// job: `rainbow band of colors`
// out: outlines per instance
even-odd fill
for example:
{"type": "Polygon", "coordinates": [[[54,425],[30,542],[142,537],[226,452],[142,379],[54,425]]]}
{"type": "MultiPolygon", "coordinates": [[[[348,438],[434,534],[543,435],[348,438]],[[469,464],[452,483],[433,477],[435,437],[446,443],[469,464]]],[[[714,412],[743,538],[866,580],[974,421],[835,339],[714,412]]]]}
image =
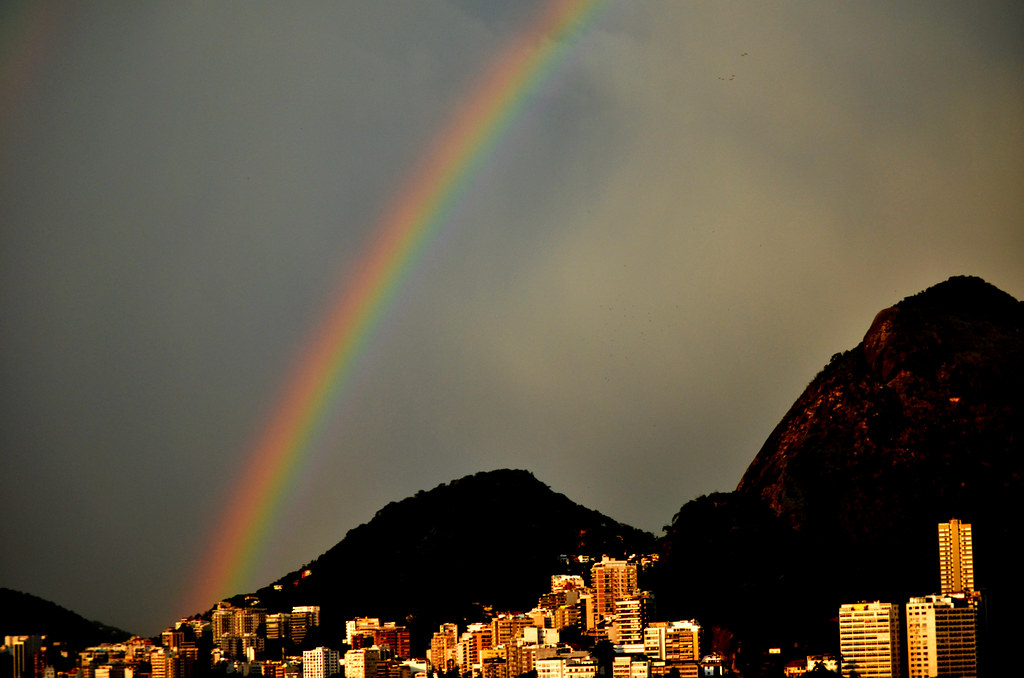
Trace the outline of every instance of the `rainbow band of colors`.
{"type": "Polygon", "coordinates": [[[360,354],[427,245],[436,237],[483,162],[495,153],[505,132],[593,20],[598,0],[564,0],[545,4],[532,22],[483,74],[478,87],[460,107],[390,205],[375,230],[376,235],[355,274],[339,292],[315,338],[253,451],[231,500],[212,537],[194,595],[188,602],[193,610],[205,609],[222,597],[242,592],[265,540],[265,531],[284,501],[293,476],[308,452],[309,442],[331,413],[331,405],[345,388],[360,354]]]}

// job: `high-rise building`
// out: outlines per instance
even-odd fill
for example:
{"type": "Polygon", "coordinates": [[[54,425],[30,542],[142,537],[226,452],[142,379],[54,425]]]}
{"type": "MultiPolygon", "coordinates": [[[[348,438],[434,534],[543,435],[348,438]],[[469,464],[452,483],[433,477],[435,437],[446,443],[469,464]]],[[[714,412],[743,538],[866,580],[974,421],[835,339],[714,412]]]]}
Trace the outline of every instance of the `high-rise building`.
{"type": "Polygon", "coordinates": [[[977,609],[971,597],[933,595],[924,597],[912,597],[906,605],[906,642],[908,650],[908,678],[931,678],[937,676],[957,676],[961,678],[974,678],[977,674],[977,652],[976,643],[977,609]]]}
{"type": "Polygon", "coordinates": [[[290,613],[283,613],[267,614],[265,620],[266,638],[269,640],[276,640],[289,638],[290,632],[290,613]]]}
{"type": "Polygon", "coordinates": [[[971,524],[961,522],[954,518],[948,522],[938,524],[940,583],[940,592],[944,594],[961,593],[974,590],[973,554],[971,531],[971,524]]]}
{"type": "Polygon", "coordinates": [[[185,634],[184,631],[169,628],[163,631],[161,635],[161,646],[168,648],[176,648],[181,647],[184,643],[185,634]]]}
{"type": "MultiPolygon", "coordinates": [[[[221,600],[211,617],[211,629],[214,644],[222,650],[226,656],[235,659],[247,657],[246,649],[251,649],[247,656],[252,656],[261,651],[262,635],[257,641],[257,634],[266,619],[266,609],[253,607],[239,608],[221,600]]],[[[186,627],[194,634],[194,626],[179,625],[176,629],[169,629],[165,632],[162,640],[166,648],[180,648],[177,638],[184,640],[186,627]]]]}
{"type": "Polygon", "coordinates": [[[504,645],[496,646],[481,651],[480,658],[480,678],[509,678],[508,665],[508,655],[507,646],[504,645]]]}
{"type": "Polygon", "coordinates": [[[460,670],[463,674],[473,672],[475,667],[480,665],[482,651],[493,647],[493,636],[491,626],[483,623],[475,623],[469,625],[460,638],[457,649],[457,661],[459,662],[460,670]]]}
{"type": "Polygon", "coordinates": [[[841,663],[842,677],[847,678],[853,673],[862,678],[901,678],[900,663],[901,652],[899,606],[891,603],[877,601],[842,605],[839,616],[841,663]]]}
{"type": "Polygon", "coordinates": [[[235,610],[233,621],[233,634],[239,636],[244,636],[250,634],[255,634],[259,628],[264,622],[266,615],[266,610],[261,608],[241,608],[235,610]]]}
{"type": "Polygon", "coordinates": [[[508,674],[511,676],[518,676],[535,670],[535,661],[538,644],[524,637],[513,640],[506,647],[506,657],[508,664],[508,674]]]}
{"type": "Polygon", "coordinates": [[[593,564],[591,570],[591,587],[594,591],[595,601],[594,609],[595,623],[602,618],[611,618],[616,614],[615,602],[637,595],[637,570],[635,565],[626,561],[609,559],[606,555],[601,561],[593,564]]]}
{"type": "Polygon", "coordinates": [[[580,600],[577,595],[574,603],[568,603],[559,605],[551,610],[552,615],[553,627],[559,630],[570,628],[579,629],[582,618],[580,600]]]}
{"type": "Polygon", "coordinates": [[[580,618],[578,624],[580,628],[588,633],[592,633],[596,630],[597,622],[596,599],[591,589],[587,589],[580,596],[578,605],[580,618]]]}
{"type": "Polygon", "coordinates": [[[533,625],[533,619],[521,614],[499,614],[491,619],[492,641],[492,646],[506,645],[515,639],[522,636],[524,629],[533,625]]]}
{"type": "Polygon", "coordinates": [[[643,590],[635,595],[615,601],[615,615],[612,630],[609,639],[616,643],[624,645],[633,644],[642,644],[644,640],[644,630],[654,611],[654,600],[652,594],[643,590]]]}
{"type": "Polygon", "coordinates": [[[663,660],[671,664],[686,662],[696,662],[700,659],[699,648],[700,625],[694,620],[687,621],[655,622],[648,625],[644,632],[644,653],[653,659],[663,660]]]}
{"type": "Polygon", "coordinates": [[[411,653],[410,632],[407,627],[398,625],[393,622],[386,622],[385,624],[372,631],[373,644],[381,647],[386,646],[390,649],[394,657],[400,659],[411,659],[411,653]]]}
{"type": "Polygon", "coordinates": [[[28,678],[31,674],[32,663],[31,658],[42,646],[44,636],[35,635],[4,636],[4,644],[12,658],[14,678],[28,678]]]}
{"type": "Polygon", "coordinates": [[[346,622],[346,644],[353,648],[370,647],[373,645],[372,639],[375,630],[380,628],[380,618],[358,617],[346,622]]]}
{"type": "Polygon", "coordinates": [[[226,602],[219,602],[211,617],[211,625],[212,635],[214,642],[218,641],[222,636],[232,635],[234,626],[234,615],[235,609],[226,602]]]}
{"type": "Polygon", "coordinates": [[[455,666],[455,648],[458,642],[457,624],[445,623],[440,626],[438,631],[434,633],[431,642],[430,661],[435,672],[440,673],[449,673],[455,666]]]}
{"type": "Polygon", "coordinates": [[[297,644],[301,644],[305,638],[307,631],[311,628],[320,624],[320,606],[294,606],[289,617],[289,632],[291,640],[297,644]]]}
{"type": "MultiPolygon", "coordinates": [[[[344,672],[345,678],[375,678],[377,674],[377,666],[381,659],[381,653],[379,648],[375,647],[350,650],[344,654],[344,672]]],[[[304,675],[303,678],[309,678],[304,675]]]]}
{"type": "Polygon", "coordinates": [[[153,650],[150,655],[151,674],[153,678],[191,678],[192,674],[193,662],[190,656],[175,649],[168,649],[161,647],[153,650]]]}
{"type": "Polygon", "coordinates": [[[341,672],[340,655],[338,651],[324,647],[318,647],[313,650],[303,651],[302,678],[325,678],[341,672]]]}

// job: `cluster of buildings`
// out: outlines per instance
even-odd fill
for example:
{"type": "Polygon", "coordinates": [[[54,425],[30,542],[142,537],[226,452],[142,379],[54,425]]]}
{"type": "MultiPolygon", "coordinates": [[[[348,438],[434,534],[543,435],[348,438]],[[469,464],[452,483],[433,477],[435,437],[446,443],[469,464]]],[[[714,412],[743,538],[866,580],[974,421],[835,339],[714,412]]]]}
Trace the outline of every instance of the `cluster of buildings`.
{"type": "Polygon", "coordinates": [[[489,620],[460,628],[454,623],[442,624],[432,638],[425,658],[413,658],[408,627],[367,617],[347,621],[344,640],[315,636],[319,647],[297,651],[321,625],[319,606],[293,607],[290,612],[268,612],[253,595],[236,605],[221,601],[208,618],[181,619],[155,639],[137,638],[74,652],[39,636],[8,637],[6,645],[12,657],[10,678],[197,678],[215,673],[272,678],[414,678],[419,675],[472,676],[476,678],[512,678],[534,670],[539,678],[595,678],[603,662],[596,655],[562,641],[565,635],[591,646],[604,639],[614,654],[603,659],[608,678],[692,678],[723,673],[720,658],[700,656],[701,627],[694,620],[654,622],[654,597],[638,588],[638,569],[651,561],[647,556],[624,560],[612,559],[590,560],[589,583],[580,575],[552,575],[550,590],[539,596],[537,606],[526,613],[488,611],[489,620]]]}
{"type": "Polygon", "coordinates": [[[841,668],[844,678],[855,676],[862,678],[933,678],[943,676],[974,678],[978,675],[977,635],[981,597],[974,584],[971,525],[954,519],[938,525],[940,593],[911,598],[904,604],[877,601],[843,604],[839,613],[841,668]]]}
{"type": "Polygon", "coordinates": [[[144,675],[150,678],[175,678],[188,675],[198,656],[198,649],[194,646],[188,650],[167,644],[174,633],[163,635],[164,644],[156,645],[152,639],[134,637],[123,643],[106,644],[77,651],[64,642],[50,642],[46,636],[5,636],[5,644],[9,651],[14,650],[9,665],[0,670],[0,676],[15,678],[138,678],[144,675]]]}
{"type": "MultiPolygon", "coordinates": [[[[233,674],[266,678],[412,678],[436,675],[442,678],[513,678],[531,672],[538,678],[614,678],[695,678],[726,673],[721,657],[701,654],[702,629],[695,620],[654,621],[654,596],[638,588],[638,571],[645,559],[604,559],[590,562],[589,583],[581,575],[555,575],[533,609],[525,613],[488,611],[488,621],[460,626],[443,623],[433,635],[424,658],[413,658],[410,631],[405,626],[365,616],[347,621],[344,639],[321,636],[319,606],[295,606],[288,612],[268,612],[253,595],[236,606],[222,601],[207,618],[185,618],[164,631],[158,639],[133,638],[123,643],[102,645],[77,652],[39,636],[8,636],[1,651],[0,678],[195,678],[233,674]]],[[[819,665],[850,678],[932,678],[948,676],[976,678],[978,625],[981,597],[974,584],[971,526],[955,519],[938,525],[940,592],[910,599],[903,604],[877,601],[843,604],[839,612],[839,657],[812,657],[786,665],[785,674],[797,676],[819,665]]]]}
{"type": "MultiPolygon", "coordinates": [[[[537,605],[527,613],[490,612],[488,621],[470,624],[461,630],[455,623],[442,624],[432,636],[422,672],[448,676],[474,676],[478,678],[511,678],[534,671],[538,678],[594,678],[602,667],[602,659],[562,640],[567,637],[588,639],[588,646],[605,639],[614,656],[606,657],[604,668],[611,678],[659,678],[669,676],[686,678],[723,673],[720,658],[700,655],[701,628],[696,621],[654,621],[654,597],[638,587],[638,566],[643,559],[620,560],[604,558],[591,564],[589,586],[580,575],[552,575],[550,590],[540,595],[537,605]]],[[[380,625],[377,619],[358,619],[348,623],[346,643],[351,649],[337,657],[346,678],[408,678],[402,672],[409,662],[397,666],[385,662],[404,659],[390,644],[380,642],[374,630],[373,645],[361,644],[353,634],[366,633],[380,625]]],[[[328,678],[304,673],[303,678],[328,678]]]]}
{"type": "MultiPolygon", "coordinates": [[[[235,607],[225,602],[219,603],[212,613],[209,625],[214,646],[212,656],[213,663],[225,660],[245,659],[251,662],[265,653],[269,641],[280,641],[294,645],[302,645],[309,630],[320,626],[320,606],[297,606],[292,608],[291,612],[269,613],[263,608],[258,607],[258,598],[249,595],[246,600],[247,606],[235,607]]],[[[164,637],[169,633],[181,633],[184,646],[175,643],[174,648],[187,647],[188,639],[182,630],[191,628],[192,633],[187,636],[201,638],[204,629],[202,620],[181,620],[175,627],[164,632],[164,637]]]]}

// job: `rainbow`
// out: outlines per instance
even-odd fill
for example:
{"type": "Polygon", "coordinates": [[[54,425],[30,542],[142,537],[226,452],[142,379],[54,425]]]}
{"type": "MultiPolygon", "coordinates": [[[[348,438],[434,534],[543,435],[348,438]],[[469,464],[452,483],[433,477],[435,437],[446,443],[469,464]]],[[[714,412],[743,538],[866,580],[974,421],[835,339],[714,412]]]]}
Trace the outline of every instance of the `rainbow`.
{"type": "Polygon", "coordinates": [[[188,609],[205,609],[222,597],[243,591],[272,521],[282,505],[297,469],[307,454],[312,438],[332,412],[332,404],[345,388],[365,347],[427,245],[438,235],[484,161],[495,152],[500,140],[590,23],[601,0],[558,0],[545,4],[527,28],[486,69],[471,96],[465,99],[401,188],[375,228],[375,235],[355,272],[343,284],[276,408],[254,447],[229,504],[211,537],[188,609]]]}

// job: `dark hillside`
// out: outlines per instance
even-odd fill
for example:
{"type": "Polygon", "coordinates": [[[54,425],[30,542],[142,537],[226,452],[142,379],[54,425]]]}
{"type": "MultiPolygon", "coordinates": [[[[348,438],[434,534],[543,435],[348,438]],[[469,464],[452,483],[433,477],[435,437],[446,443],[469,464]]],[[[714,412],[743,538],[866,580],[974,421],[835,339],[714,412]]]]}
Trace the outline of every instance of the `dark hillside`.
{"type": "Polygon", "coordinates": [[[821,545],[845,551],[850,596],[894,594],[906,590],[929,591],[937,586],[936,523],[954,516],[975,524],[978,584],[999,588],[1010,574],[999,557],[1004,544],[1020,541],[1024,474],[1024,304],[977,278],[954,278],[880,312],[860,345],[835,359],[818,375],[771,435],[739,484],[737,492],[764,500],[786,522],[821,545]],[[874,565],[877,549],[899,556],[899,571],[883,571],[874,565]]]}
{"type": "Polygon", "coordinates": [[[0,637],[8,635],[47,635],[50,639],[69,643],[75,647],[84,647],[105,642],[118,642],[128,638],[130,633],[85,618],[54,603],[29,594],[6,588],[0,588],[0,637]]]}
{"type": "Polygon", "coordinates": [[[301,578],[301,570],[278,581],[283,590],[279,592],[270,587],[259,592],[260,599],[272,606],[317,603],[335,612],[335,619],[324,619],[324,626],[335,625],[353,617],[369,615],[397,621],[409,620],[422,639],[444,621],[458,621],[475,613],[474,603],[491,604],[500,609],[528,610],[550,586],[549,576],[559,570],[559,555],[576,553],[622,555],[653,549],[654,537],[577,504],[542,483],[526,470],[500,470],[468,476],[383,507],[370,522],[350,530],[342,541],[307,566],[310,574],[301,578]]]}
{"type": "MultiPolygon", "coordinates": [[[[905,602],[907,596],[929,594],[938,588],[936,523],[955,517],[974,524],[976,584],[987,592],[993,642],[1007,631],[1015,565],[1005,555],[1006,545],[1024,542],[1024,390],[1024,304],[978,278],[958,276],[879,312],[860,345],[835,357],[809,385],[764,444],[732,495],[718,501],[726,512],[754,501],[763,504],[790,533],[763,544],[763,517],[748,507],[728,532],[700,531],[710,551],[724,539],[759,544],[760,560],[750,553],[732,568],[756,568],[761,578],[776,572],[775,585],[762,581],[756,587],[740,582],[747,594],[786,599],[787,608],[815,620],[835,613],[839,604],[869,598],[905,602]]],[[[688,527],[677,518],[668,534],[666,547],[673,554],[665,572],[679,572],[679,537],[688,527]]],[[[688,503],[679,514],[683,518],[694,510],[688,503]]],[[[742,610],[733,625],[743,625],[742,610]]]]}

